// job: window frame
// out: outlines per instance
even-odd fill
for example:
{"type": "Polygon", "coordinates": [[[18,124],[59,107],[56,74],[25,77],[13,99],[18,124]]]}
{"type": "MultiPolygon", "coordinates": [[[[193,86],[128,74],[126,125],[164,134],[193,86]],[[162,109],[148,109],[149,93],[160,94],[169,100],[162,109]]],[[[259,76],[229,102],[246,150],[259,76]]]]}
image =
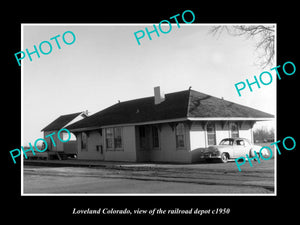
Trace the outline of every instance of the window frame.
{"type": "Polygon", "coordinates": [[[208,122],[206,126],[206,132],[207,144],[208,146],[215,145],[217,144],[216,139],[216,124],[212,122],[208,122]],[[215,143],[211,144],[209,142],[209,140],[212,140],[208,137],[212,135],[213,135],[214,139],[213,137],[214,140],[212,141],[215,143]],[[213,130],[214,131],[208,131],[208,127],[211,126],[212,126],[213,130]]]}
{"type": "Polygon", "coordinates": [[[105,128],[105,143],[106,151],[114,151],[123,150],[123,127],[108,127],[110,128],[105,128]],[[121,130],[119,132],[120,133],[118,137],[120,137],[120,140],[121,146],[116,146],[117,140],[116,142],[117,138],[116,134],[119,133],[117,132],[116,131],[117,129],[121,130]],[[108,146],[108,143],[110,142],[111,144],[111,146],[108,146]],[[108,139],[108,133],[110,137],[108,139]],[[108,140],[111,140],[109,142],[108,141],[108,140]],[[108,132],[109,131],[111,132],[108,132]]]}
{"type": "Polygon", "coordinates": [[[158,150],[158,148],[159,150],[161,146],[160,139],[161,141],[160,136],[160,131],[158,126],[151,126],[151,143],[152,149],[158,150]],[[155,146],[154,143],[154,142],[157,137],[157,141],[156,141],[158,145],[159,146],[155,146]],[[156,130],[157,135],[154,136],[154,132],[155,134],[154,130],[156,130]]]}
{"type": "Polygon", "coordinates": [[[231,122],[229,125],[229,130],[231,139],[232,138],[239,138],[240,134],[239,136],[239,127],[237,122],[231,122]],[[232,130],[233,125],[236,126],[236,134],[234,134],[233,129],[232,130]],[[237,136],[234,135],[238,134],[237,135],[237,136]]]}
{"type": "Polygon", "coordinates": [[[122,129],[123,131],[122,127],[114,127],[113,130],[113,146],[115,150],[122,150],[123,148],[123,136],[122,132],[123,134],[122,129]],[[120,138],[121,146],[116,147],[116,138],[117,140],[116,133],[117,133],[116,130],[119,129],[119,133],[120,137],[119,135],[120,138]]]}
{"type": "Polygon", "coordinates": [[[176,149],[179,150],[186,150],[186,139],[185,124],[181,122],[177,124],[176,123],[175,130],[175,139],[176,149]],[[183,146],[182,146],[178,144],[179,140],[178,137],[181,136],[182,136],[183,146]],[[178,126],[182,126],[182,132],[183,132],[182,134],[178,134],[179,128],[178,130],[178,126]]]}
{"type": "Polygon", "coordinates": [[[239,146],[245,146],[245,141],[242,139],[235,139],[234,144],[234,145],[239,146]]]}
{"type": "Polygon", "coordinates": [[[105,128],[105,146],[107,150],[112,150],[113,148],[113,128],[105,128]],[[111,143],[111,146],[108,146],[108,143],[111,143]],[[108,138],[108,134],[109,134],[109,137],[111,133],[111,137],[108,138]],[[111,132],[107,132],[109,131],[111,130],[111,132]],[[110,140],[110,142],[107,141],[110,140]]]}

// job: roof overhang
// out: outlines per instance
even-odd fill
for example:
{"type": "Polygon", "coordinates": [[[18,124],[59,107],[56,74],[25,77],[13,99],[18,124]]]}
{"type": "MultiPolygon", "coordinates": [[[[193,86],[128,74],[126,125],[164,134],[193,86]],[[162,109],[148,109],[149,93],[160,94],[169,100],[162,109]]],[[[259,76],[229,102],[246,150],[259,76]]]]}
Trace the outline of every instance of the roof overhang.
{"type": "Polygon", "coordinates": [[[165,120],[150,121],[137,123],[132,123],[114,124],[102,126],[87,127],[83,128],[80,128],[68,129],[72,132],[81,132],[95,130],[104,128],[117,127],[145,125],[157,124],[162,123],[168,123],[175,122],[188,121],[186,120],[193,121],[270,121],[275,119],[273,118],[259,118],[239,117],[214,117],[198,118],[189,117],[185,118],[181,118],[165,120]]]}
{"type": "Polygon", "coordinates": [[[191,121],[271,121],[275,119],[273,118],[262,118],[240,117],[205,117],[201,118],[189,117],[187,119],[191,121]]]}
{"type": "Polygon", "coordinates": [[[95,130],[103,128],[117,127],[126,126],[133,126],[144,125],[148,125],[162,123],[166,123],[177,122],[186,121],[189,119],[185,118],[176,118],[178,119],[161,120],[151,121],[136,123],[132,123],[114,124],[102,126],[88,127],[83,128],[79,128],[69,129],[69,131],[74,132],[82,132],[91,130],[95,130]]]}

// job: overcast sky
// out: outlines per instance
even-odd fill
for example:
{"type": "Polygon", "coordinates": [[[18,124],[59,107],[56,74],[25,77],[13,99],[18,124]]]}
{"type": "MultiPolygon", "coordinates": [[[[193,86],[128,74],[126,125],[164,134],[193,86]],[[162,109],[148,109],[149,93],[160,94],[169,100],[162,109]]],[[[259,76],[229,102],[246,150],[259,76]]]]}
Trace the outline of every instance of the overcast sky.
{"type": "Polygon", "coordinates": [[[253,87],[254,91],[243,91],[241,97],[239,97],[233,84],[247,79],[252,80],[254,75],[258,76],[263,71],[269,71],[269,68],[261,69],[258,65],[258,55],[255,49],[255,40],[242,37],[235,37],[224,33],[218,37],[210,35],[208,31],[211,25],[192,24],[188,25],[182,24],[179,29],[174,23],[170,34],[161,34],[158,38],[154,32],[150,41],[147,36],[140,40],[141,45],[137,44],[133,33],[139,30],[152,29],[153,24],[117,25],[107,24],[90,25],[86,24],[74,25],[61,25],[23,24],[22,51],[28,48],[30,52],[34,50],[33,45],[39,46],[42,41],[48,41],[52,43],[52,52],[48,55],[40,54],[40,59],[33,53],[31,62],[26,58],[22,61],[23,95],[23,145],[28,145],[28,142],[34,143],[37,138],[42,137],[40,130],[61,115],[88,110],[92,114],[114,104],[119,100],[124,101],[153,95],[153,87],[160,86],[164,93],[168,93],[185,90],[191,86],[194,90],[261,110],[276,115],[276,78],[269,86],[253,87]],[[61,49],[57,49],[55,41],[49,39],[57,35],[61,35],[67,31],[72,31],[76,36],[76,41],[71,45],[64,44],[60,36],[58,39],[61,49]]]}

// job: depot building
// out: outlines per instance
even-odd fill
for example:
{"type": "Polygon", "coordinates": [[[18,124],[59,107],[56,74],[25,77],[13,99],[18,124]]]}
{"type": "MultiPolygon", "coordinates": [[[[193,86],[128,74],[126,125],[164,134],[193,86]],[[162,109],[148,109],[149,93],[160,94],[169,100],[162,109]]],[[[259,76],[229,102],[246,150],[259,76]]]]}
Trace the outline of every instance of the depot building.
{"type": "MultiPolygon", "coordinates": [[[[92,115],[84,117],[76,122],[70,123],[65,122],[65,126],[58,126],[60,129],[64,127],[74,134],[76,146],[74,149],[78,159],[112,161],[147,162],[171,162],[190,163],[198,161],[200,150],[209,146],[217,144],[224,138],[233,137],[241,137],[246,138],[253,142],[253,125],[258,121],[272,120],[274,116],[270,114],[245,106],[212,96],[190,89],[163,95],[158,86],[154,90],[154,96],[126,101],[117,103],[92,115]]],[[[54,149],[51,151],[64,151],[63,147],[62,149],[54,149]]]]}

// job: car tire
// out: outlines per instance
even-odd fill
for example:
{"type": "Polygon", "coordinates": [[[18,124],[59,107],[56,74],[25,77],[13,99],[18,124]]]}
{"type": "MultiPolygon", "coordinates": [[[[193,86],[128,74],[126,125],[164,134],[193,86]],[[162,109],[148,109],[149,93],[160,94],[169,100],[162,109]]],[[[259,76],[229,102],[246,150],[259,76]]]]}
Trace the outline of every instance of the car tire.
{"type": "Polygon", "coordinates": [[[227,153],[222,153],[221,156],[220,160],[222,161],[220,162],[227,163],[228,162],[228,158],[229,158],[227,153]]]}
{"type": "MultiPolygon", "coordinates": [[[[250,149],[250,154],[249,154],[251,158],[255,157],[255,155],[255,153],[254,155],[250,149]]],[[[258,158],[260,158],[260,154],[258,152],[257,154],[258,158]]],[[[254,158],[254,161],[259,161],[255,158],[254,158]]]]}

